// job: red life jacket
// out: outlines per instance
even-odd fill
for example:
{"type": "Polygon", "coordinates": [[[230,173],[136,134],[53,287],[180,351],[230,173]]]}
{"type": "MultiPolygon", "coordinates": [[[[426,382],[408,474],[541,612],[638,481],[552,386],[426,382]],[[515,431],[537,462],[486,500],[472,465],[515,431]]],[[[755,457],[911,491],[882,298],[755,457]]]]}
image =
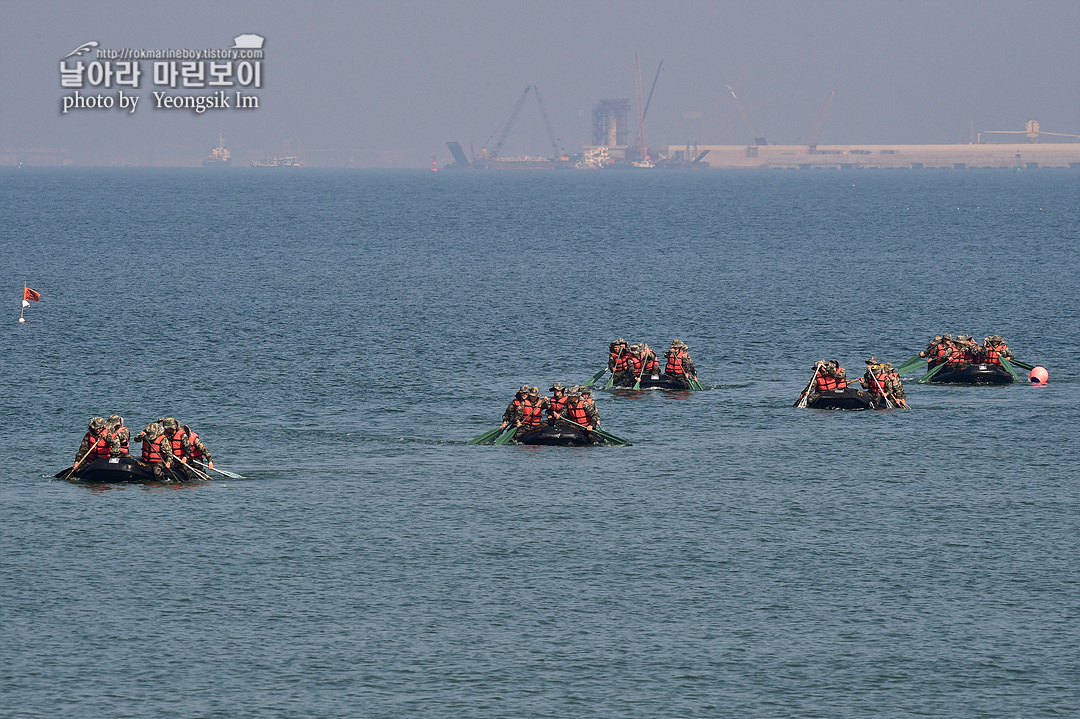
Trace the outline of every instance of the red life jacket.
{"type": "Polygon", "coordinates": [[[934,366],[946,361],[945,356],[948,352],[949,347],[943,342],[935,346],[933,353],[928,362],[929,365],[934,366]]]}
{"type": "Polygon", "coordinates": [[[654,353],[647,355],[643,354],[643,360],[645,364],[642,374],[645,375],[650,375],[659,371],[659,366],[654,353]]]}
{"type": "Polygon", "coordinates": [[[558,398],[553,397],[549,398],[550,409],[549,414],[553,415],[558,412],[561,413],[565,407],[568,400],[567,394],[566,396],[565,394],[558,398]]]}
{"type": "Polygon", "coordinates": [[[579,399],[578,405],[567,402],[566,407],[566,414],[569,419],[579,424],[584,425],[590,424],[588,416],[585,410],[585,403],[579,399]]]}
{"type": "Polygon", "coordinates": [[[110,454],[107,432],[103,437],[98,437],[90,432],[88,432],[86,437],[90,440],[89,454],[86,459],[91,462],[101,458],[108,458],[110,454]]]}
{"type": "Polygon", "coordinates": [[[816,388],[816,392],[821,393],[833,389],[845,389],[847,384],[845,379],[839,379],[831,375],[819,372],[815,380],[816,388]]]}
{"type": "Polygon", "coordinates": [[[993,364],[1001,365],[999,345],[987,345],[984,347],[985,355],[984,363],[993,364]]]}
{"type": "Polygon", "coordinates": [[[542,409],[539,397],[535,403],[531,401],[527,400],[523,403],[522,427],[532,429],[540,427],[542,423],[542,409]]]}
{"type": "Polygon", "coordinates": [[[625,349],[620,352],[618,351],[610,353],[610,357],[614,360],[614,372],[624,371],[627,367],[627,358],[629,354],[625,349]]]}
{"type": "Polygon", "coordinates": [[[198,435],[192,431],[188,431],[187,433],[190,445],[191,445],[191,457],[195,459],[202,459],[205,455],[196,447],[196,440],[198,439],[198,435]]]}
{"type": "Polygon", "coordinates": [[[142,444],[142,461],[150,463],[163,464],[164,458],[161,452],[161,442],[167,437],[163,434],[152,440],[144,440],[142,444]]]}
{"type": "Polygon", "coordinates": [[[684,357],[684,353],[680,350],[670,350],[667,354],[667,360],[664,373],[673,376],[680,376],[684,374],[685,370],[683,361],[684,357]]]}
{"type": "Polygon", "coordinates": [[[880,397],[885,394],[885,372],[883,371],[879,374],[874,373],[870,370],[868,370],[866,376],[869,381],[869,385],[867,391],[873,395],[880,397]]]}
{"type": "Polygon", "coordinates": [[[178,459],[184,455],[182,438],[183,440],[184,434],[181,429],[177,429],[169,440],[172,448],[173,456],[178,459]]]}
{"type": "Polygon", "coordinates": [[[644,362],[643,358],[640,356],[636,356],[632,354],[628,354],[627,357],[626,367],[635,377],[642,373],[644,362]]]}

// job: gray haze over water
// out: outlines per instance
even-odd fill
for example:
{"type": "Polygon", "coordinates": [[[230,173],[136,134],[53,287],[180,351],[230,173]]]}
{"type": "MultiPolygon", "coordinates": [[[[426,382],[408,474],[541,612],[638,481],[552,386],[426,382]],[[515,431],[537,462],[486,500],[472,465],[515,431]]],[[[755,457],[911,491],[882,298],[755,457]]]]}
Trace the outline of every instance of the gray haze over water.
{"type": "MultiPolygon", "coordinates": [[[[0,153],[29,148],[63,150],[73,164],[198,164],[222,133],[239,164],[270,154],[300,153],[310,164],[333,163],[374,166],[423,166],[435,155],[448,162],[445,140],[493,146],[524,87],[535,84],[542,93],[557,138],[571,152],[591,141],[591,108],[601,97],[634,97],[634,53],[639,53],[646,94],[660,60],[665,61],[648,114],[647,137],[650,143],[739,144],[751,136],[724,85],[736,87],[759,134],[779,143],[804,142],[829,91],[838,91],[817,139],[823,143],[967,143],[973,130],[1020,130],[1027,119],[1039,119],[1044,131],[1080,133],[1080,97],[1074,75],[1080,64],[1080,7],[1074,2],[667,2],[443,3],[263,2],[205,3],[65,2],[24,3],[2,0],[0,4],[0,153]],[[242,32],[265,36],[264,82],[257,111],[154,110],[148,77],[138,91],[142,105],[134,114],[87,110],[62,116],[59,60],[84,42],[97,41],[102,48],[228,48],[242,32]]],[[[525,106],[502,155],[551,154],[535,104],[525,106]]]]}

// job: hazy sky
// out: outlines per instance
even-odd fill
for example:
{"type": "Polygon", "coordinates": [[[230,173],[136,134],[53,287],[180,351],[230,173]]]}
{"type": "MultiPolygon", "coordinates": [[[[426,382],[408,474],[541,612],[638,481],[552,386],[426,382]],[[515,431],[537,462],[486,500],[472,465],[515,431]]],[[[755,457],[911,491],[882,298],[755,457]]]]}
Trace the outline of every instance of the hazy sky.
{"type": "MultiPolygon", "coordinates": [[[[751,139],[725,85],[735,86],[758,133],[779,144],[804,141],[831,89],[838,92],[818,136],[818,143],[966,143],[973,129],[1021,129],[1027,119],[1039,119],[1043,130],[1080,134],[1080,3],[1076,1],[708,2],[319,2],[20,2],[0,0],[0,152],[14,148],[64,148],[75,163],[199,163],[222,133],[237,159],[296,150],[315,159],[337,150],[367,165],[425,166],[434,154],[448,162],[445,140],[492,146],[527,84],[540,88],[556,137],[574,151],[591,140],[591,109],[600,97],[634,97],[634,53],[639,53],[646,94],[660,60],[665,61],[649,111],[646,136],[650,143],[737,144],[751,139]],[[87,110],[61,115],[60,59],[87,40],[104,48],[165,49],[229,48],[242,32],[266,37],[263,82],[257,111],[154,110],[150,61],[144,59],[137,112],[87,110]]],[[[550,146],[531,97],[501,154],[549,154],[550,146]]],[[[177,89],[174,94],[209,92],[177,89]]]]}

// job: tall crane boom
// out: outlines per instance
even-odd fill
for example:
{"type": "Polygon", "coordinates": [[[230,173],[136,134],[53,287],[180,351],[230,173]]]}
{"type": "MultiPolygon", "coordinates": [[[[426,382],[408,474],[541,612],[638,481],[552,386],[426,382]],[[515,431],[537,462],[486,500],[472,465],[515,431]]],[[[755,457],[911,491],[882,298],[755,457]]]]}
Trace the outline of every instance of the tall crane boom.
{"type": "Polygon", "coordinates": [[[638,115],[638,131],[635,143],[639,159],[644,159],[646,155],[646,144],[644,132],[644,106],[640,66],[638,56],[635,52],[635,70],[636,92],[638,115]]]}
{"type": "Polygon", "coordinates": [[[732,96],[737,108],[738,109],[754,140],[754,144],[758,144],[758,136],[756,130],[752,125],[745,109],[732,87],[729,85],[724,87],[727,88],[732,96]]]}
{"type": "Polygon", "coordinates": [[[562,154],[555,137],[544,105],[538,89],[535,85],[532,87],[538,103],[541,114],[550,142],[551,142],[554,154],[552,159],[557,160],[562,154]]]}
{"type": "Polygon", "coordinates": [[[813,153],[817,146],[816,141],[817,136],[826,114],[837,91],[834,88],[831,92],[816,117],[815,122],[808,136],[807,142],[808,152],[813,153]]]}
{"type": "Polygon", "coordinates": [[[527,97],[529,92],[533,89],[532,85],[526,87],[516,104],[510,117],[495,147],[488,156],[490,160],[496,160],[509,134],[513,127],[527,97]]]}
{"type": "Polygon", "coordinates": [[[651,99],[655,90],[659,75],[663,65],[663,60],[661,60],[649,93],[647,100],[646,99],[643,115],[643,121],[647,116],[647,112],[651,104],[651,99]]]}

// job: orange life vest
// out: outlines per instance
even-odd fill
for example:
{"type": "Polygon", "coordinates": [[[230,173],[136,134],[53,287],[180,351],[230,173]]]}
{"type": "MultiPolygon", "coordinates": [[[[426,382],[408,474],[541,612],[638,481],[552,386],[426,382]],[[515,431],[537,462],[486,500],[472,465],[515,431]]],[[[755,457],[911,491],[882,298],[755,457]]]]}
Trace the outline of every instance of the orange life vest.
{"type": "Polygon", "coordinates": [[[668,350],[667,357],[664,373],[673,376],[680,376],[684,374],[685,370],[683,360],[685,355],[681,350],[668,350]]]}
{"type": "Polygon", "coordinates": [[[635,377],[642,373],[644,362],[643,357],[633,355],[632,353],[627,355],[626,369],[628,369],[635,377]]]}
{"type": "Polygon", "coordinates": [[[878,396],[884,396],[885,392],[885,379],[886,373],[883,371],[879,374],[874,373],[868,369],[866,374],[869,384],[867,391],[873,395],[878,396]]]}
{"type": "Polygon", "coordinates": [[[833,389],[845,389],[847,386],[846,380],[837,378],[829,374],[819,372],[815,380],[816,392],[821,393],[833,389]]]}
{"type": "Polygon", "coordinates": [[[549,398],[549,405],[550,407],[549,414],[553,415],[556,413],[561,413],[565,407],[569,397],[565,394],[558,398],[554,397],[549,398]]]}
{"type": "Polygon", "coordinates": [[[161,442],[167,437],[163,434],[152,440],[144,440],[142,444],[142,461],[151,463],[164,464],[164,459],[161,450],[161,442]]]}
{"type": "Polygon", "coordinates": [[[588,416],[585,409],[585,404],[580,398],[577,405],[567,402],[566,407],[566,414],[569,419],[579,424],[584,425],[590,424],[588,416]]]}
{"type": "Polygon", "coordinates": [[[86,459],[91,462],[101,458],[106,458],[110,456],[108,437],[108,433],[100,437],[88,432],[86,437],[90,440],[89,454],[86,459]]]}
{"type": "Polygon", "coordinates": [[[610,356],[614,361],[614,372],[624,371],[627,367],[627,359],[629,352],[624,349],[621,351],[610,352],[610,356]]]}
{"type": "Polygon", "coordinates": [[[178,459],[184,455],[182,439],[183,441],[184,434],[181,429],[177,429],[169,440],[172,448],[173,456],[178,459]]]}
{"type": "Polygon", "coordinates": [[[540,427],[542,423],[542,409],[541,402],[538,398],[535,403],[527,399],[523,404],[522,428],[534,429],[540,427]]]}

